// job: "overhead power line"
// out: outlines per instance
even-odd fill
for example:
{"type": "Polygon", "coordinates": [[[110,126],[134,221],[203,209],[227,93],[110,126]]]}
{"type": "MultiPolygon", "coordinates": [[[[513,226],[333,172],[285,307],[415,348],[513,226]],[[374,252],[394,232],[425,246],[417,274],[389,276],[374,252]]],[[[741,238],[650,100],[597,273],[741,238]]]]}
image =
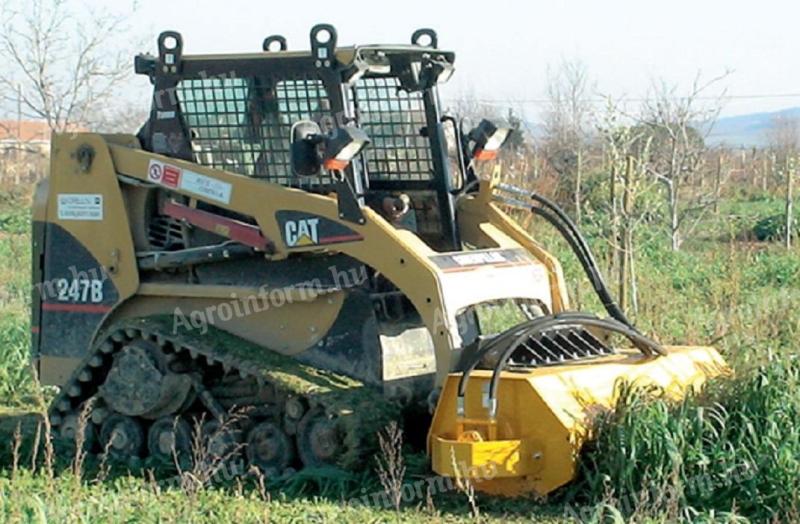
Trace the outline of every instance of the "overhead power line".
{"type": "MultiPolygon", "coordinates": [[[[455,102],[471,102],[487,104],[549,104],[550,100],[542,98],[480,98],[444,97],[446,101],[455,102]]],[[[800,98],[800,93],[790,93],[776,94],[744,94],[743,95],[695,96],[694,99],[699,100],[740,100],[773,99],[800,98]]],[[[644,97],[638,97],[630,98],[622,97],[618,99],[611,99],[621,103],[641,103],[652,99],[644,97]]],[[[582,101],[593,103],[603,103],[608,100],[605,98],[589,98],[582,101]]],[[[682,100],[688,97],[675,96],[670,98],[676,100],[682,100]]]]}

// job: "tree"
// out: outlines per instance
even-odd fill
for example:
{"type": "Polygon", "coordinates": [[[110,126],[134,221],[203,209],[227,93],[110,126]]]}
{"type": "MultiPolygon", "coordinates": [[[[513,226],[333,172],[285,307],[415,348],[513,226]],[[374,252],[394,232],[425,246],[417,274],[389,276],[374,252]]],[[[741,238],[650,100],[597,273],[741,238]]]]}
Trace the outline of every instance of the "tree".
{"type": "Polygon", "coordinates": [[[798,148],[800,148],[800,119],[778,115],[773,118],[767,133],[770,148],[773,152],[773,168],[774,172],[781,174],[785,177],[785,225],[784,229],[786,249],[790,249],[792,244],[794,195],[793,191],[794,181],[797,165],[798,148]],[[778,161],[784,168],[777,168],[778,161]]]}
{"type": "Polygon", "coordinates": [[[580,224],[581,216],[583,165],[585,149],[592,112],[590,96],[594,88],[589,78],[587,68],[581,61],[562,61],[557,71],[548,70],[547,107],[544,116],[544,127],[547,139],[547,147],[551,165],[563,176],[570,178],[572,183],[574,210],[576,222],[580,224]]]}
{"type": "Polygon", "coordinates": [[[726,77],[728,73],[704,82],[700,74],[696,76],[687,95],[679,95],[677,86],[655,81],[651,93],[645,102],[642,110],[641,125],[648,129],[647,138],[650,144],[648,171],[660,181],[666,188],[671,246],[674,251],[679,250],[684,239],[699,224],[699,217],[714,202],[712,194],[705,194],[692,184],[700,174],[707,149],[705,139],[711,131],[721,109],[721,101],[724,93],[709,99],[708,92],[726,77]],[[684,233],[686,222],[695,219],[684,233]]]}
{"type": "Polygon", "coordinates": [[[120,48],[118,41],[130,46],[129,32],[123,15],[93,8],[90,14],[71,7],[65,0],[6,0],[2,6],[3,18],[0,27],[0,60],[4,65],[0,70],[0,103],[7,107],[19,103],[24,118],[45,120],[52,130],[57,132],[89,126],[101,126],[115,116],[114,108],[120,97],[120,89],[133,73],[130,50],[120,48]]]}
{"type": "Polygon", "coordinates": [[[625,310],[629,296],[634,313],[638,312],[638,300],[635,258],[635,241],[637,228],[653,214],[656,204],[651,196],[653,187],[656,183],[647,173],[645,159],[649,158],[651,139],[647,136],[649,130],[639,125],[630,125],[630,120],[620,108],[620,104],[608,97],[605,111],[598,114],[597,125],[598,137],[602,142],[608,168],[609,191],[608,204],[610,220],[610,233],[609,237],[611,266],[616,268],[619,305],[625,310]]]}
{"type": "Polygon", "coordinates": [[[767,139],[770,149],[783,155],[790,155],[795,154],[800,146],[800,119],[785,116],[778,114],[773,117],[767,130],[767,139]]]}

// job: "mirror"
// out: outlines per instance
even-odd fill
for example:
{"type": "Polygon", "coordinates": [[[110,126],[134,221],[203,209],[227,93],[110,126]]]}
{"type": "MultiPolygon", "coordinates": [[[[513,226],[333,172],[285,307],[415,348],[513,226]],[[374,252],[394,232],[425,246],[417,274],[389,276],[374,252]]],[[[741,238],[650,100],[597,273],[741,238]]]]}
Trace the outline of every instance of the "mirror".
{"type": "Polygon", "coordinates": [[[321,166],[320,157],[317,151],[318,137],[321,137],[321,130],[318,124],[312,121],[305,120],[294,123],[291,129],[291,137],[290,160],[292,172],[298,176],[310,176],[319,175],[321,171],[321,166]]]}

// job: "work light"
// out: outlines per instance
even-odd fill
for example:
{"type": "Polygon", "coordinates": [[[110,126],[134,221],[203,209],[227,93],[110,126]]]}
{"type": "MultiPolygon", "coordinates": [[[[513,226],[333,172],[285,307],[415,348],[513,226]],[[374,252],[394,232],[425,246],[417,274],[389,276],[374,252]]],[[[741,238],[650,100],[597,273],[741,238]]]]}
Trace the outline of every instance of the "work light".
{"type": "Polygon", "coordinates": [[[351,126],[336,127],[331,133],[325,136],[324,141],[323,166],[329,170],[344,170],[350,163],[370,142],[368,136],[362,129],[351,126]]]}
{"type": "Polygon", "coordinates": [[[323,133],[317,123],[308,120],[296,122],[293,126],[291,133],[292,138],[291,157],[292,169],[295,174],[302,176],[309,176],[318,175],[321,166],[330,171],[340,171],[345,169],[350,163],[370,142],[368,136],[362,129],[352,126],[345,126],[337,127],[328,133],[323,133]]]}
{"type": "Polygon", "coordinates": [[[490,160],[494,159],[511,134],[512,130],[506,127],[498,127],[489,120],[483,119],[478,126],[471,130],[468,137],[474,144],[472,151],[472,158],[476,160],[490,160]]]}

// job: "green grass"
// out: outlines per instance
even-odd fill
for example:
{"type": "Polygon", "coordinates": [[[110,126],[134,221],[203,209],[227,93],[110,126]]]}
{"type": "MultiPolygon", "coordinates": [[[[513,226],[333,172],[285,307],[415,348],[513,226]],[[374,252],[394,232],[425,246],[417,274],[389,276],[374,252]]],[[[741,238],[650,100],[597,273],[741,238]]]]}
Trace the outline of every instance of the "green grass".
{"type": "MultiPolygon", "coordinates": [[[[126,476],[102,482],[80,481],[69,474],[64,474],[51,481],[45,474],[32,474],[24,469],[13,479],[6,475],[0,477],[0,520],[4,522],[174,522],[214,523],[225,522],[342,522],[347,523],[390,522],[395,520],[394,512],[347,506],[333,501],[317,498],[301,499],[262,498],[258,489],[250,485],[242,485],[239,489],[210,488],[191,495],[179,489],[161,487],[140,477],[126,476]]],[[[426,517],[425,513],[413,511],[402,515],[401,521],[423,521],[426,517]]]]}
{"type": "Polygon", "coordinates": [[[721,383],[701,398],[690,398],[676,405],[662,400],[654,401],[640,391],[629,390],[621,407],[601,424],[598,440],[584,453],[581,480],[569,489],[569,499],[585,503],[599,502],[609,495],[608,486],[614,487],[611,495],[622,508],[641,510],[642,502],[646,500],[648,513],[688,518],[696,512],[705,511],[729,512],[733,509],[757,521],[771,520],[776,515],[800,518],[798,495],[800,490],[800,397],[797,392],[800,385],[800,362],[786,358],[775,358],[731,383],[721,383]]]}
{"type": "MultiPolygon", "coordinates": [[[[708,214],[698,236],[686,242],[684,251],[671,253],[662,227],[645,224],[637,238],[636,262],[640,308],[631,315],[643,330],[667,344],[714,344],[737,370],[735,380],[718,383],[700,396],[674,404],[637,390],[626,391],[621,407],[600,424],[597,441],[583,452],[579,481],[543,501],[499,499],[478,495],[478,503],[484,520],[511,521],[663,522],[686,521],[795,521],[800,519],[796,494],[800,489],[800,364],[794,356],[800,331],[800,251],[787,252],[779,243],[743,241],[741,233],[762,218],[781,212],[780,199],[749,198],[722,202],[719,215],[708,214]]],[[[405,505],[401,513],[354,504],[355,499],[381,490],[369,464],[363,473],[315,480],[306,477],[270,484],[265,496],[251,478],[227,482],[192,493],[159,484],[160,471],[152,481],[147,472],[150,464],[116,465],[107,479],[98,479],[98,465],[90,461],[79,480],[71,473],[68,458],[58,462],[54,479],[44,471],[40,452],[36,469],[31,468],[31,445],[37,424],[33,416],[19,414],[30,407],[37,391],[28,371],[30,271],[29,223],[26,199],[16,196],[0,198],[0,405],[0,431],[6,444],[0,447],[0,522],[176,522],[261,521],[380,522],[437,520],[451,522],[472,520],[465,497],[456,490],[433,497],[430,506],[422,496],[405,505]],[[22,421],[24,441],[17,470],[12,469],[11,432],[22,421]]],[[[544,226],[534,226],[535,236],[562,260],[576,307],[602,312],[569,249],[544,226]]],[[[587,218],[586,229],[595,252],[610,275],[601,219],[587,218]]],[[[407,480],[412,483],[430,475],[424,455],[410,452],[407,480]]]]}
{"type": "Polygon", "coordinates": [[[32,384],[29,366],[29,315],[30,293],[30,220],[26,197],[17,195],[0,195],[0,363],[0,398],[5,405],[19,406],[25,403],[32,392],[32,384]]]}

